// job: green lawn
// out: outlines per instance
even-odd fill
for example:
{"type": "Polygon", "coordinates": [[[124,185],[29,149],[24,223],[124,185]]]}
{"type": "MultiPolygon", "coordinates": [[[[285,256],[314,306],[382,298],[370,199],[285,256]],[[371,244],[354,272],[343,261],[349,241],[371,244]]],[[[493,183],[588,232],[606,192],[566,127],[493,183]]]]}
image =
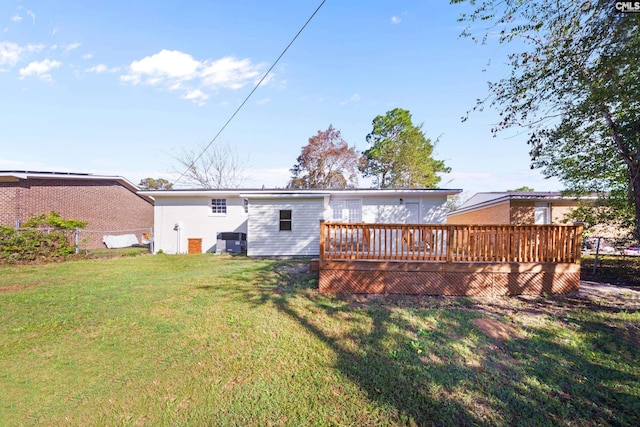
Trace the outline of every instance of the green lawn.
{"type": "Polygon", "coordinates": [[[177,256],[164,255],[82,260],[55,264],[0,267],[0,425],[259,425],[368,425],[640,425],[640,312],[637,307],[568,297],[478,299],[422,297],[350,298],[318,294],[314,276],[306,271],[307,262],[259,260],[206,254],[177,256]],[[482,333],[472,321],[479,318],[496,319],[510,330],[511,339],[492,338],[482,333]]]}

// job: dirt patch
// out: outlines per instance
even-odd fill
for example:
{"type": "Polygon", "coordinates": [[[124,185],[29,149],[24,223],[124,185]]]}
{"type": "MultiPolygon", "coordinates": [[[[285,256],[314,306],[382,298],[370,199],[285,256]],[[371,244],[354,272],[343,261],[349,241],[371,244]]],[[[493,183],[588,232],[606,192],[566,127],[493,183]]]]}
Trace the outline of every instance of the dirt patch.
{"type": "Polygon", "coordinates": [[[606,305],[627,309],[631,309],[640,310],[640,289],[628,287],[588,281],[581,281],[580,288],[577,292],[573,293],[573,296],[584,300],[596,302],[606,305]]]}
{"type": "Polygon", "coordinates": [[[517,338],[519,335],[516,329],[497,320],[485,318],[471,319],[471,322],[484,334],[492,338],[502,340],[509,340],[513,338],[517,338]]]}
{"type": "Polygon", "coordinates": [[[0,287],[0,292],[10,292],[19,291],[24,289],[24,287],[16,285],[12,285],[8,286],[0,287]]]}
{"type": "Polygon", "coordinates": [[[317,289],[317,283],[318,271],[311,271],[309,261],[293,262],[289,261],[278,264],[270,271],[270,280],[273,286],[271,287],[273,292],[280,295],[291,292],[296,289],[317,289]]]}

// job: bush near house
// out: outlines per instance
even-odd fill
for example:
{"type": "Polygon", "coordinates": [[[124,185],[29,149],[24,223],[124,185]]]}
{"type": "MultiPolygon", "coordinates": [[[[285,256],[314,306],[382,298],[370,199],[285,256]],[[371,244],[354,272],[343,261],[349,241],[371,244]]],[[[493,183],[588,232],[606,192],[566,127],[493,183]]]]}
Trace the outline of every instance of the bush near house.
{"type": "Polygon", "coordinates": [[[86,227],[86,222],[70,219],[66,220],[62,218],[59,213],[53,211],[47,214],[31,215],[21,228],[16,230],[10,227],[0,226],[0,263],[8,263],[38,261],[52,261],[64,259],[74,253],[73,232],[76,228],[82,228],[86,227]]]}

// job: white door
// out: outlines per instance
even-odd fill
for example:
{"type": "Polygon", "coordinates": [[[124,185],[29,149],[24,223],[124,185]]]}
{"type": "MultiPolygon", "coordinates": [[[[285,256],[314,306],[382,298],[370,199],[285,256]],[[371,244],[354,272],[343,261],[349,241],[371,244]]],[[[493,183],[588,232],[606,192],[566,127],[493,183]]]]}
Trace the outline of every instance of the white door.
{"type": "Polygon", "coordinates": [[[550,217],[550,211],[549,204],[543,203],[536,203],[535,207],[534,216],[535,214],[534,223],[537,224],[551,224],[550,217]]]}

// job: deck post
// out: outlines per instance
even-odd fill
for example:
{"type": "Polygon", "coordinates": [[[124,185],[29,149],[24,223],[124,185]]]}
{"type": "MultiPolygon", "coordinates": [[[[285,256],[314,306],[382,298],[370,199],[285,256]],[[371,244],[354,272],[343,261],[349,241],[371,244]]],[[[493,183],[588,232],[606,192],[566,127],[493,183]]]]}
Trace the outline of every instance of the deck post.
{"type": "Polygon", "coordinates": [[[453,239],[454,231],[455,227],[449,227],[447,228],[446,249],[446,263],[451,264],[453,261],[453,239]]]}
{"type": "Polygon", "coordinates": [[[325,239],[326,231],[325,220],[321,218],[320,223],[320,234],[319,253],[319,257],[322,261],[325,257],[325,239]]]}

